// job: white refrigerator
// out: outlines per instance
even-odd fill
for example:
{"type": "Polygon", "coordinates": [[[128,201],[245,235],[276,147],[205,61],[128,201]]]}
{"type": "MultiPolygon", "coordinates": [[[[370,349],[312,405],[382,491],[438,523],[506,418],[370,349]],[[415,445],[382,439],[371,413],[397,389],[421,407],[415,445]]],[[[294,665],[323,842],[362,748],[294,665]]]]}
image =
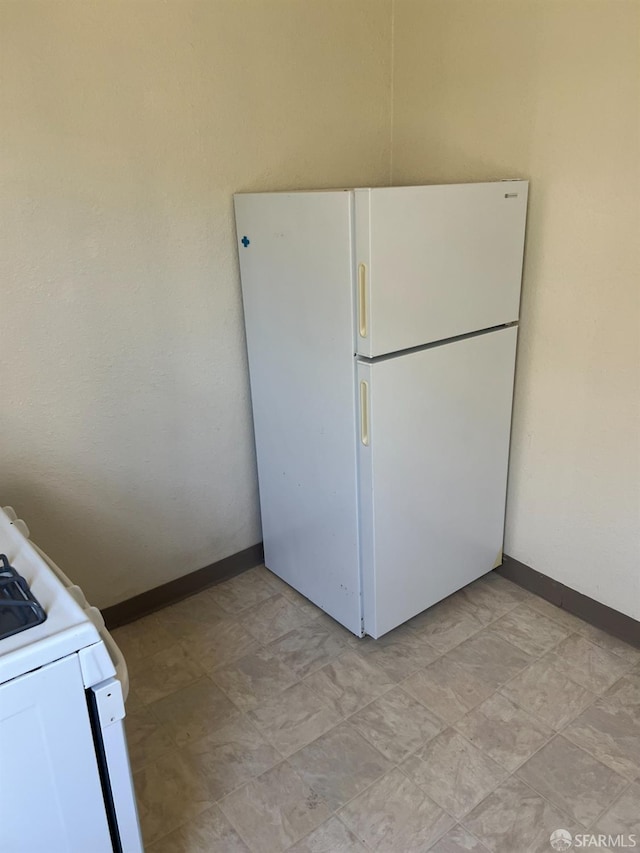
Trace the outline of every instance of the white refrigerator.
{"type": "Polygon", "coordinates": [[[235,195],[235,209],[250,378],[266,566],[356,635],[380,636],[501,564],[512,404],[528,185],[520,180],[468,184],[235,195]]]}

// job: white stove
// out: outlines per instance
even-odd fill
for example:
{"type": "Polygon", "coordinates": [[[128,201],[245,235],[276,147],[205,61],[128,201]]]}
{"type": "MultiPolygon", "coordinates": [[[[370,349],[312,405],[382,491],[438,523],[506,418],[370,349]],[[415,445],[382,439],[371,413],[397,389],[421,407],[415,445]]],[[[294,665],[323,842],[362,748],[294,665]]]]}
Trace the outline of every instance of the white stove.
{"type": "Polygon", "coordinates": [[[143,850],[123,724],[128,683],[125,660],[106,629],[99,610],[89,605],[80,589],[30,540],[28,528],[10,506],[0,510],[0,776],[3,781],[3,795],[0,799],[0,853],[138,853],[143,850]]]}

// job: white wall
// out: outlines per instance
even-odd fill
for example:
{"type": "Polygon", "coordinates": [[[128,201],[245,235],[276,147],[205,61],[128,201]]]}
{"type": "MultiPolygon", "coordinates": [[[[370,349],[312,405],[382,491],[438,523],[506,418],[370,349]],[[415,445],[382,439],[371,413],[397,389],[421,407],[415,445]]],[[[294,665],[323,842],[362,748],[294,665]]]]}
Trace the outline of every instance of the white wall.
{"type": "Polygon", "coordinates": [[[640,3],[629,0],[395,0],[393,181],[401,184],[523,176],[531,181],[505,549],[509,554],[570,587],[640,619],[640,261],[640,178],[640,3]]]}
{"type": "Polygon", "coordinates": [[[112,604],[248,547],[261,539],[232,209],[233,191],[388,183],[390,158],[390,3],[386,0],[214,0],[47,2],[4,0],[0,5],[0,140],[2,151],[0,311],[0,502],[13,504],[31,525],[33,534],[100,607],[112,604]]]}
{"type": "Polygon", "coordinates": [[[41,541],[103,607],[250,546],[260,539],[240,298],[231,214],[231,194],[240,190],[389,183],[392,10],[394,16],[393,182],[485,180],[511,174],[532,179],[506,540],[507,553],[574,588],[640,619],[639,264],[639,4],[634,0],[401,0],[91,0],[6,0],[0,4],[0,167],[3,171],[0,271],[0,501],[15,503],[41,541]]]}

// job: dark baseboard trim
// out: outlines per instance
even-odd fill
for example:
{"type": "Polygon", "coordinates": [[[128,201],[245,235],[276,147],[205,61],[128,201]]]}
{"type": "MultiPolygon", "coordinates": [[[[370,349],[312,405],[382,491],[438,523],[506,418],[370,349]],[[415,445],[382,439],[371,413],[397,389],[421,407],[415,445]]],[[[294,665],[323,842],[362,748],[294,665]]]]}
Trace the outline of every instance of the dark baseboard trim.
{"type": "Polygon", "coordinates": [[[503,564],[496,569],[499,574],[548,601],[598,628],[635,646],[640,647],[640,622],[566,586],[556,581],[513,558],[504,555],[503,564]]]}
{"type": "MultiPolygon", "coordinates": [[[[108,629],[116,628],[177,602],[258,565],[264,561],[263,543],[261,542],[222,560],[104,609],[102,613],[108,629]]],[[[555,605],[614,636],[640,648],[640,622],[562,584],[509,556],[504,554],[502,565],[495,570],[499,574],[555,605]]]]}
{"type": "Polygon", "coordinates": [[[112,629],[125,624],[174,603],[239,574],[262,563],[264,558],[263,546],[261,542],[212,564],[180,577],[119,603],[106,608],[102,612],[107,628],[112,629]]]}

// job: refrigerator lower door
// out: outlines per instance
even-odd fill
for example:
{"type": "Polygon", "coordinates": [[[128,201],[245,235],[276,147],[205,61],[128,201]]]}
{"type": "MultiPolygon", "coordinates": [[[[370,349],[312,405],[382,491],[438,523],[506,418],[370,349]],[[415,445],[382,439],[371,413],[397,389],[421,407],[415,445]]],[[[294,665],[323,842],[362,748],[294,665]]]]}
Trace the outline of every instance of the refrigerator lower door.
{"type": "Polygon", "coordinates": [[[379,637],[495,567],[502,548],[517,328],[508,327],[383,360],[358,363],[360,414],[359,459],[361,555],[365,633],[379,637]]]}

